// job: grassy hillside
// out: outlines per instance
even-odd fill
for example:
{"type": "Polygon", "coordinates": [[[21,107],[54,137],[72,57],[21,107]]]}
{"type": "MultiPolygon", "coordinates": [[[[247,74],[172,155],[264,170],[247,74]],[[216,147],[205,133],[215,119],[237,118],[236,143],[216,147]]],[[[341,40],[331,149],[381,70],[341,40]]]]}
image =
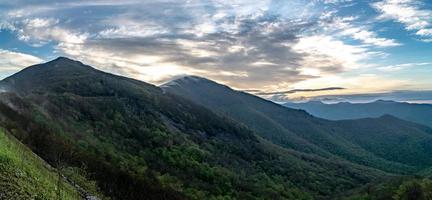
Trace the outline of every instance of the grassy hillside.
{"type": "Polygon", "coordinates": [[[8,134],[3,130],[0,130],[0,199],[12,199],[21,200],[32,199],[43,200],[58,199],[71,200],[82,199],[78,192],[67,182],[61,178],[59,183],[59,177],[57,172],[18,141],[12,136],[8,134]]]}
{"type": "Polygon", "coordinates": [[[86,178],[93,180],[106,195],[115,199],[159,199],[307,199],[327,197],[354,189],[361,185],[375,181],[389,175],[380,171],[350,163],[334,157],[330,159],[280,147],[262,139],[255,132],[228,118],[219,115],[182,97],[164,93],[157,87],[138,81],[101,72],[75,61],[61,58],[51,62],[30,67],[2,81],[2,86],[10,92],[0,95],[0,122],[7,130],[15,130],[13,134],[50,163],[59,163],[86,172],[86,178]]]}

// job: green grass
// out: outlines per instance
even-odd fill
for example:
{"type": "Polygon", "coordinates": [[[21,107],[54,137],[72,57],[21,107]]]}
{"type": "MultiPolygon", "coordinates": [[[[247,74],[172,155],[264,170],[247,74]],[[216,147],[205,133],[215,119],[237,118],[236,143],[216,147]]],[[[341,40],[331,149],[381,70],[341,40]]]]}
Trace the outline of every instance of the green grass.
{"type": "Polygon", "coordinates": [[[29,199],[42,200],[57,199],[68,200],[81,199],[79,193],[68,183],[62,180],[60,186],[60,193],[58,193],[57,187],[59,179],[56,170],[52,168],[12,136],[0,129],[0,199],[29,199]]]}

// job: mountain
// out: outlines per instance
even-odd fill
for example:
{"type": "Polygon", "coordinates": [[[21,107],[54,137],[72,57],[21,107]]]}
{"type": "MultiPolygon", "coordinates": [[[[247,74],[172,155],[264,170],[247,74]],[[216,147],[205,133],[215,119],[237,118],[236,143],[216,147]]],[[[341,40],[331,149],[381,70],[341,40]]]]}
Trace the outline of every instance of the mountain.
{"type": "Polygon", "coordinates": [[[317,118],[301,110],[287,108],[278,104],[257,97],[244,92],[236,91],[228,87],[203,78],[192,76],[188,76],[170,82],[161,86],[166,93],[179,95],[216,112],[230,117],[246,125],[262,137],[283,147],[328,158],[342,158],[355,163],[394,173],[411,173],[426,168],[432,164],[431,154],[432,130],[427,127],[395,118],[387,115],[376,119],[333,121],[317,118]]]}
{"type": "MultiPolygon", "coordinates": [[[[65,176],[87,191],[100,192],[99,198],[104,199],[282,199],[303,199],[326,198],[353,190],[367,184],[394,176],[379,170],[352,163],[338,157],[333,157],[331,152],[310,142],[311,151],[301,151],[276,145],[264,139],[255,131],[227,116],[212,111],[183,97],[166,92],[155,86],[139,81],[103,72],[68,58],[59,58],[49,62],[29,67],[1,81],[0,86],[4,92],[0,94],[0,124],[34,152],[50,164],[66,170],[60,172],[65,176]],[[308,153],[314,151],[320,152],[316,154],[308,153]]],[[[288,110],[296,115],[291,116],[311,125],[317,120],[303,111],[288,110]]],[[[397,169],[412,168],[407,162],[403,164],[376,158],[389,165],[395,165],[397,169]]],[[[415,127],[412,135],[427,134],[423,127],[415,127]]],[[[302,144],[308,139],[293,134],[293,138],[302,144]]],[[[249,97],[266,104],[267,102],[256,97],[249,97]]],[[[285,127],[275,122],[276,129],[285,127]]],[[[420,148],[418,157],[425,153],[420,148]]],[[[427,159],[418,162],[428,163],[427,159]]]]}
{"type": "Polygon", "coordinates": [[[315,116],[332,120],[355,119],[365,118],[378,117],[388,114],[406,120],[432,127],[432,105],[428,104],[416,104],[400,102],[379,100],[378,101],[367,103],[354,103],[344,102],[333,104],[326,104],[319,101],[314,101],[303,103],[285,103],[284,106],[297,109],[302,109],[315,116]]]}

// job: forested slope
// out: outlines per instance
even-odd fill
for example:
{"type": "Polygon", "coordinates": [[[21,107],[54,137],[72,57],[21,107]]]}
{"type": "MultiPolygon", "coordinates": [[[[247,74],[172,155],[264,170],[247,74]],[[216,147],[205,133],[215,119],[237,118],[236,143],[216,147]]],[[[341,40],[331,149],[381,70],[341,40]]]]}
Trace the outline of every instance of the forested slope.
{"type": "Polygon", "coordinates": [[[200,77],[188,76],[168,83],[161,86],[167,93],[176,94],[193,101],[214,111],[230,117],[246,125],[264,138],[284,147],[325,157],[341,157],[352,162],[395,173],[412,173],[427,167],[432,164],[432,140],[432,129],[427,127],[405,121],[389,116],[385,116],[378,119],[331,121],[317,118],[301,110],[287,108],[280,105],[243,92],[233,90],[228,87],[200,77]]]}
{"type": "Polygon", "coordinates": [[[143,82],[102,72],[76,61],[60,58],[44,64],[32,66],[4,80],[0,84],[6,92],[1,94],[0,112],[2,117],[0,123],[39,155],[50,163],[60,163],[64,166],[84,172],[85,179],[95,181],[95,187],[88,186],[91,190],[100,191],[107,197],[114,199],[306,199],[321,197],[328,197],[389,176],[381,171],[358,165],[333,157],[328,158],[284,148],[266,141],[245,126],[231,119],[215,113],[182,97],[165,93],[159,88],[143,82]]]}

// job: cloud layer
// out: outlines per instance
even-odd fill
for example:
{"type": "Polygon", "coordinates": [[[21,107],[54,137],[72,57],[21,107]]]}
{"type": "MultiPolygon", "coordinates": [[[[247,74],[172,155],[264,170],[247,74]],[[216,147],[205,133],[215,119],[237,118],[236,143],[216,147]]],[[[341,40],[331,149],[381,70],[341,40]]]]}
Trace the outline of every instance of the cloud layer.
{"type": "Polygon", "coordinates": [[[432,10],[423,9],[424,4],[420,1],[414,0],[385,0],[372,4],[374,8],[380,12],[379,18],[385,20],[393,20],[399,22],[403,24],[407,30],[412,31],[416,35],[420,36],[421,40],[429,42],[432,42],[432,10]]]}
{"type": "Polygon", "coordinates": [[[0,58],[1,74],[2,76],[6,75],[10,75],[22,69],[23,67],[24,66],[28,66],[36,64],[41,63],[43,60],[37,57],[30,55],[22,53],[5,50],[0,49],[0,58]]]}
{"type": "MultiPolygon", "coordinates": [[[[431,11],[423,8],[421,4],[407,0],[386,0],[364,5],[370,10],[377,13],[366,16],[353,12],[344,14],[344,9],[352,9],[359,3],[349,0],[313,1],[237,0],[228,2],[220,0],[163,0],[149,1],[127,0],[123,1],[105,0],[88,1],[80,0],[53,2],[49,0],[33,1],[18,1],[0,2],[0,30],[6,30],[16,35],[17,40],[24,42],[34,48],[43,48],[52,45],[52,55],[62,55],[78,59],[104,70],[158,84],[182,75],[198,75],[210,78],[240,89],[256,88],[263,91],[289,91],[300,88],[344,87],[347,85],[354,86],[357,79],[343,75],[356,70],[395,68],[398,64],[378,66],[373,61],[389,57],[388,49],[400,47],[406,45],[375,27],[381,21],[392,20],[404,24],[406,30],[411,31],[423,41],[430,40],[430,21],[431,11]],[[321,81],[330,79],[323,86],[321,81]]],[[[15,52],[15,56],[24,60],[16,59],[18,63],[1,63],[9,67],[25,66],[42,60],[36,57],[15,52]]],[[[383,85],[394,85],[404,81],[392,80],[383,85]]],[[[9,50],[0,55],[7,54],[14,53],[9,50]]]]}

